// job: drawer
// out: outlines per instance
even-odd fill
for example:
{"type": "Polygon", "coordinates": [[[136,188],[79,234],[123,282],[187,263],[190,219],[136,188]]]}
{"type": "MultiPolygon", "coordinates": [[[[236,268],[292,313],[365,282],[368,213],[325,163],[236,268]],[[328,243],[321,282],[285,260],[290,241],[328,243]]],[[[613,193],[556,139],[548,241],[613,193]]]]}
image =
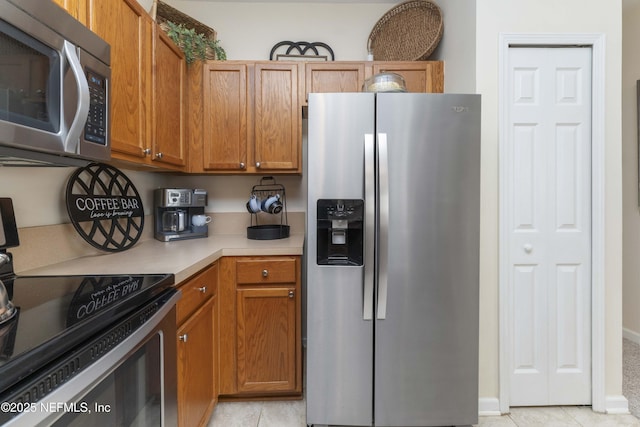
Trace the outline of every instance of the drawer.
{"type": "Polygon", "coordinates": [[[237,284],[259,284],[282,283],[297,283],[296,258],[265,259],[261,260],[251,259],[246,260],[239,258],[236,263],[236,280],[237,284]]]}
{"type": "Polygon", "coordinates": [[[177,303],[176,311],[177,317],[177,325],[181,324],[209,299],[214,296],[217,290],[217,275],[218,269],[216,264],[201,272],[196,276],[177,288],[182,291],[182,297],[177,303]]]}

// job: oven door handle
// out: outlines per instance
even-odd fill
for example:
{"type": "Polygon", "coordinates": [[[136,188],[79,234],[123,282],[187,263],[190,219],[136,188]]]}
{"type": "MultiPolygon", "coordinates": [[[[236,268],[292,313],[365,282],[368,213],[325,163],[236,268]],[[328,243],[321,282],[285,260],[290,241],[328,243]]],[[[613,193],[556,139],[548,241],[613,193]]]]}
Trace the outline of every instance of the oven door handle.
{"type": "Polygon", "coordinates": [[[32,404],[34,411],[24,412],[5,423],[3,427],[15,427],[27,425],[34,426],[45,426],[53,424],[57,419],[63,416],[65,412],[53,412],[41,411],[40,408],[45,408],[63,402],[78,402],[96,385],[118,368],[122,362],[134,352],[140,345],[143,339],[154,332],[175,306],[177,301],[181,298],[181,291],[175,289],[172,294],[168,294],[161,307],[138,329],[88,367],[40,400],[32,404]]]}

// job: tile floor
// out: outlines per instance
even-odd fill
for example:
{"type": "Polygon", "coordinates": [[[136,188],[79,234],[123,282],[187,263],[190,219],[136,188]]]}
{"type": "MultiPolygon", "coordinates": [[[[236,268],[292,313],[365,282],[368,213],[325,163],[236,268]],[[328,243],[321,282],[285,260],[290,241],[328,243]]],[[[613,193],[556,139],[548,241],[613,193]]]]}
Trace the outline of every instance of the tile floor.
{"type": "MultiPolygon", "coordinates": [[[[590,407],[544,407],[542,408],[512,408],[510,415],[479,418],[479,427],[563,427],[613,427],[640,426],[640,420],[631,415],[609,415],[594,413],[590,407]]],[[[219,403],[207,427],[306,427],[305,420],[305,401],[257,402],[219,403]]]]}

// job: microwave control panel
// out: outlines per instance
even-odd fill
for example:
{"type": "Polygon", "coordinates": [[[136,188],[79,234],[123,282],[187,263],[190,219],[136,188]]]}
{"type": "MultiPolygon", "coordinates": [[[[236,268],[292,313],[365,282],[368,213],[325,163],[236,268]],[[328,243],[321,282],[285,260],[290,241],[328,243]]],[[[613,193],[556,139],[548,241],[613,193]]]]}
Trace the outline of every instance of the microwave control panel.
{"type": "Polygon", "coordinates": [[[86,72],[88,82],[90,98],[90,105],[88,117],[84,132],[84,139],[101,145],[107,145],[107,78],[87,69],[86,72]]]}

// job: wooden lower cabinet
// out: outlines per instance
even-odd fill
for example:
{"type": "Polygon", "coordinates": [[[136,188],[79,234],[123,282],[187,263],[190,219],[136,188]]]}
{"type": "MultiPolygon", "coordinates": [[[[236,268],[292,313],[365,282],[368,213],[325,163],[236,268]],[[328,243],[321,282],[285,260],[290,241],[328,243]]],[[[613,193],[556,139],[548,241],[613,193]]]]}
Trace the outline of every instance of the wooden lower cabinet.
{"type": "Polygon", "coordinates": [[[301,300],[300,289],[300,256],[275,256],[271,257],[226,257],[221,259],[219,296],[220,308],[220,400],[230,400],[261,397],[300,397],[302,392],[301,300]]]}
{"type": "Polygon", "coordinates": [[[216,294],[218,269],[216,263],[179,287],[183,294],[177,305],[177,346],[178,404],[179,427],[206,426],[217,401],[217,299],[216,294]]]}
{"type": "Polygon", "coordinates": [[[296,302],[295,287],[282,286],[282,287],[259,289],[236,289],[237,325],[237,389],[238,393],[269,392],[295,392],[296,388],[296,302]]]}

